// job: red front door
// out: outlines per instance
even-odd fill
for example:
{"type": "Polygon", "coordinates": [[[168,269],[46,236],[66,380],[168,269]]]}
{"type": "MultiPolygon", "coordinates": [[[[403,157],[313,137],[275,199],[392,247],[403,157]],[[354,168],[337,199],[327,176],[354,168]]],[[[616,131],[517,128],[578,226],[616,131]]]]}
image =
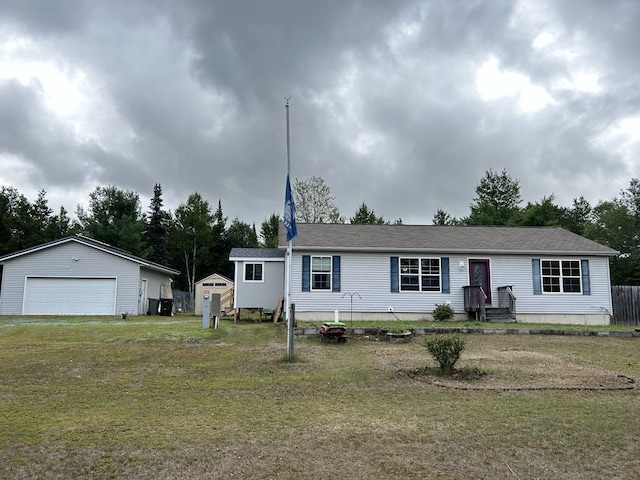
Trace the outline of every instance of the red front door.
{"type": "Polygon", "coordinates": [[[475,286],[480,286],[486,296],[486,303],[491,305],[490,265],[489,259],[469,259],[469,284],[475,286]]]}

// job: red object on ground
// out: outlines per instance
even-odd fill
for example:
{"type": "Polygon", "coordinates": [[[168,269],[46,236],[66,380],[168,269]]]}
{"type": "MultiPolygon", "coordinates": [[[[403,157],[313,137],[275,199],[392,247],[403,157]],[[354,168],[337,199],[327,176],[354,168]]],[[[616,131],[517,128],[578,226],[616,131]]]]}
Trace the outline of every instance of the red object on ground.
{"type": "Polygon", "coordinates": [[[342,343],[346,342],[346,337],[343,337],[347,330],[345,326],[341,325],[333,325],[328,323],[324,323],[320,328],[321,337],[323,341],[333,341],[342,343]]]}

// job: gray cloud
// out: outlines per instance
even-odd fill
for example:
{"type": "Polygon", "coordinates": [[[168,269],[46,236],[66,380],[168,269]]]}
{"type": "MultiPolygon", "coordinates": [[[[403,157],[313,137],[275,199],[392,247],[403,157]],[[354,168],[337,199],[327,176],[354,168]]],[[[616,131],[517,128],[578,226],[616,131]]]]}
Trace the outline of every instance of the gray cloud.
{"type": "MultiPolygon", "coordinates": [[[[98,185],[112,184],[150,197],[154,183],[162,183],[167,206],[174,208],[196,190],[215,205],[220,198],[226,215],[258,224],[273,211],[281,211],[286,167],[284,96],[291,96],[292,173],[295,178],[321,175],[332,189],[343,215],[351,216],[362,200],[386,218],[428,223],[438,207],[460,216],[467,214],[475,186],[486,170],[507,170],[521,182],[524,199],[531,202],[553,193],[562,205],[583,194],[593,202],[615,196],[637,172],[638,141],[618,129],[622,120],[640,116],[638,25],[640,5],[633,1],[597,2],[467,1],[229,2],[218,1],[1,2],[0,60],[10,64],[0,77],[0,157],[12,162],[12,171],[0,173],[0,184],[12,183],[23,193],[45,188],[56,198],[66,198],[59,192],[89,192],[98,185]],[[50,63],[77,85],[84,96],[74,114],[61,114],[51,103],[50,78],[37,73],[28,82],[18,75],[21,61],[50,63]],[[491,58],[507,78],[490,99],[482,99],[477,84],[478,71],[491,58]],[[509,90],[519,78],[546,92],[552,102],[537,110],[523,112],[518,103],[527,92],[509,90]],[[587,73],[598,88],[576,88],[575,83],[587,73]],[[549,35],[549,46],[533,45],[542,34],[549,35]]],[[[71,211],[80,199],[75,197],[64,205],[71,211]]],[[[64,97],[53,104],[67,105],[64,97]]]]}

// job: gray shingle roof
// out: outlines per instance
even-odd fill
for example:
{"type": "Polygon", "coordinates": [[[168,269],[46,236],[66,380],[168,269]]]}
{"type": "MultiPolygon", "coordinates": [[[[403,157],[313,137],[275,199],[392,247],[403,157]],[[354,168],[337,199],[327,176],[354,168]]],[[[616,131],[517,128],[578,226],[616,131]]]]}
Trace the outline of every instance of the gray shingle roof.
{"type": "MultiPolygon", "coordinates": [[[[335,224],[297,224],[298,235],[293,242],[293,248],[299,250],[354,250],[373,251],[378,250],[393,251],[474,252],[527,254],[532,253],[559,254],[582,254],[611,256],[617,254],[615,250],[559,227],[513,227],[491,226],[444,226],[422,225],[369,225],[335,224]]],[[[287,247],[283,228],[281,228],[279,242],[282,248],[287,247]]]]}
{"type": "Polygon", "coordinates": [[[162,265],[158,264],[134,255],[128,252],[105,243],[80,234],[77,234],[52,241],[25,249],[0,257],[0,263],[15,258],[68,242],[76,242],[128,259],[148,268],[173,275],[178,275],[181,271],[162,265]]]}
{"type": "Polygon", "coordinates": [[[251,258],[274,259],[280,259],[284,258],[284,252],[280,250],[276,249],[264,248],[232,248],[229,256],[231,260],[238,258],[251,258]]]}

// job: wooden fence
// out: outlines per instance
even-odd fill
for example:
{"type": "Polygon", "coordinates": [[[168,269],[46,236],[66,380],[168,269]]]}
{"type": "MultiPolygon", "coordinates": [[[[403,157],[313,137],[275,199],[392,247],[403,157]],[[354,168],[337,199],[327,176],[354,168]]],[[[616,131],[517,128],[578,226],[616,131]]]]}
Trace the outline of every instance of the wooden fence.
{"type": "Polygon", "coordinates": [[[640,286],[612,286],[612,303],[614,315],[611,320],[611,324],[624,325],[640,325],[640,286]]]}

